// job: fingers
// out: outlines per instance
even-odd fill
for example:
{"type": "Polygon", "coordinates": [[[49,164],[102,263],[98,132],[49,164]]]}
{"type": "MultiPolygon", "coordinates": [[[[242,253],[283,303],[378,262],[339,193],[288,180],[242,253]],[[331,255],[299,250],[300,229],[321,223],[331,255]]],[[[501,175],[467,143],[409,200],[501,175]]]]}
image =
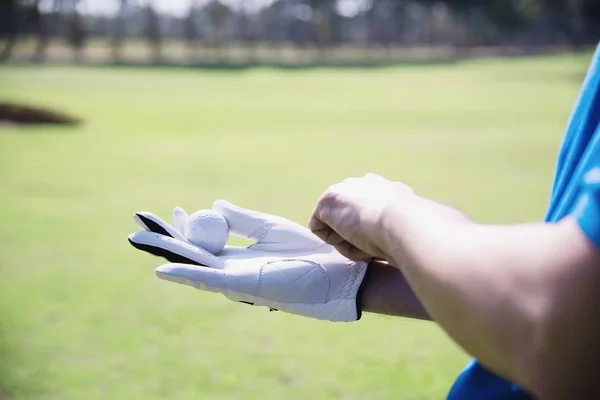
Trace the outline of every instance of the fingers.
{"type": "Polygon", "coordinates": [[[326,243],[333,246],[340,254],[352,260],[359,261],[371,258],[368,254],[362,251],[347,241],[325,223],[321,219],[317,210],[314,211],[309,221],[309,229],[318,237],[326,243]]]}
{"type": "Polygon", "coordinates": [[[223,215],[227,221],[233,234],[247,238],[251,238],[259,231],[267,226],[272,216],[255,211],[242,208],[224,200],[218,200],[213,203],[213,209],[223,215]]]}
{"type": "Polygon", "coordinates": [[[330,229],[326,223],[322,221],[318,209],[315,209],[312,214],[309,220],[308,225],[308,229],[312,231],[316,235],[323,240],[325,240],[322,235],[326,235],[327,233],[322,231],[330,229]]]}
{"type": "Polygon", "coordinates": [[[345,241],[334,246],[337,251],[344,256],[349,259],[355,261],[364,261],[369,260],[373,258],[372,256],[353,245],[349,242],[345,241]]]}
{"type": "Polygon", "coordinates": [[[378,254],[375,243],[370,232],[379,228],[373,226],[372,220],[376,220],[372,215],[377,215],[377,200],[373,201],[365,193],[371,191],[376,195],[385,196],[389,191],[389,187],[395,183],[375,174],[368,174],[361,178],[347,178],[342,183],[330,186],[320,197],[308,223],[309,229],[318,237],[325,242],[335,247],[337,251],[346,257],[353,260],[364,260],[372,258],[373,254],[378,254]],[[364,202],[365,199],[371,201],[371,204],[364,202]],[[388,189],[381,191],[381,186],[388,189]],[[360,215],[367,216],[361,219],[360,215]]]}
{"type": "Polygon", "coordinates": [[[327,208],[322,207],[323,203],[327,203],[334,199],[329,198],[331,192],[329,188],[320,199],[309,220],[308,225],[308,229],[315,235],[326,243],[334,246],[344,241],[344,239],[331,228],[327,222],[326,215],[324,217],[323,213],[327,212],[327,208]]]}
{"type": "Polygon", "coordinates": [[[318,237],[326,243],[332,245],[339,253],[348,258],[355,261],[361,261],[372,258],[372,257],[341,237],[341,236],[321,222],[320,220],[316,219],[317,222],[312,222],[313,226],[322,227],[322,228],[313,231],[318,237]]]}
{"type": "Polygon", "coordinates": [[[175,207],[172,212],[172,222],[175,229],[181,233],[185,235],[184,228],[186,222],[189,217],[189,216],[185,210],[184,210],[180,207],[175,207]]]}
{"type": "Polygon", "coordinates": [[[161,266],[155,269],[155,273],[160,279],[195,287],[196,289],[219,293],[221,293],[232,300],[239,301],[250,304],[255,304],[233,298],[248,296],[252,297],[256,295],[260,289],[259,268],[251,268],[247,269],[239,268],[227,270],[228,269],[214,269],[182,263],[169,263],[161,266]]]}
{"type": "Polygon", "coordinates": [[[181,233],[159,217],[149,212],[136,212],[134,215],[134,221],[140,226],[147,231],[156,233],[174,238],[182,241],[187,243],[187,239],[181,233]]]}
{"type": "Polygon", "coordinates": [[[288,251],[313,248],[324,244],[321,240],[304,227],[292,221],[281,217],[242,208],[223,200],[217,200],[213,205],[213,209],[225,217],[230,227],[231,233],[240,236],[256,240],[258,242],[250,247],[255,250],[270,251],[288,251]]]}
{"type": "Polygon", "coordinates": [[[171,262],[187,263],[207,266],[207,267],[220,269],[224,267],[224,263],[222,259],[197,246],[158,233],[142,231],[131,234],[128,238],[129,242],[136,248],[156,256],[162,257],[171,262]]]}
{"type": "Polygon", "coordinates": [[[319,214],[313,213],[308,223],[308,227],[314,235],[315,235],[326,243],[333,245],[332,241],[336,241],[338,237],[341,239],[338,234],[329,227],[326,223],[321,220],[319,214]]]}

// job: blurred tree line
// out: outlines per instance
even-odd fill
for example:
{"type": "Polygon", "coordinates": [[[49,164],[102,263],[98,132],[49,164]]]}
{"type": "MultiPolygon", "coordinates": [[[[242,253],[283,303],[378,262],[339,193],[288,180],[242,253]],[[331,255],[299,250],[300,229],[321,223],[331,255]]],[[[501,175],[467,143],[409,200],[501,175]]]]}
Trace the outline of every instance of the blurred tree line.
{"type": "Polygon", "coordinates": [[[45,0],[43,8],[41,0],[0,0],[0,60],[9,60],[16,43],[23,38],[34,38],[33,61],[43,61],[50,41],[57,38],[70,44],[75,62],[80,60],[89,38],[101,38],[109,40],[112,60],[119,63],[123,58],[123,47],[127,40],[135,38],[147,41],[154,61],[160,61],[165,40],[184,40],[190,50],[203,46],[219,51],[232,43],[240,44],[252,55],[261,44],[275,48],[286,45],[315,49],[324,58],[330,49],[343,46],[390,48],[448,46],[458,49],[492,46],[512,46],[531,47],[553,45],[576,47],[597,43],[600,38],[600,0],[295,0],[275,0],[258,7],[254,0],[239,0],[235,3],[216,0],[190,0],[186,15],[180,16],[159,13],[151,0],[118,0],[118,11],[112,15],[96,15],[83,12],[85,0],[45,0]]]}

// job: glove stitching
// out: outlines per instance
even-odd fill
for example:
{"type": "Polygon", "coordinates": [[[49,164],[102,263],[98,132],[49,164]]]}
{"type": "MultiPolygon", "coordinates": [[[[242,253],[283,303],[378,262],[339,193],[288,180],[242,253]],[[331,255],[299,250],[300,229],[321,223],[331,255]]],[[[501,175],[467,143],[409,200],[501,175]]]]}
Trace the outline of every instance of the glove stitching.
{"type": "Polygon", "coordinates": [[[348,274],[340,290],[341,298],[344,299],[350,298],[355,286],[361,275],[364,268],[364,263],[354,263],[348,271],[348,274]]]}
{"type": "MultiPolygon", "coordinates": [[[[304,295],[306,299],[311,302],[315,302],[316,300],[311,298],[311,296],[309,296],[295,283],[297,282],[309,274],[314,271],[314,268],[309,270],[306,273],[290,282],[291,283],[285,287],[294,286],[298,291],[304,295]]],[[[296,260],[283,260],[283,262],[293,262],[296,260]]],[[[280,270],[282,274],[287,276],[284,271],[280,269],[280,270]]],[[[309,262],[309,263],[318,265],[319,264],[309,262]]]]}
{"type": "MultiPolygon", "coordinates": [[[[301,260],[309,263],[316,267],[308,271],[303,275],[294,280],[292,283],[295,287],[311,301],[314,302],[315,300],[310,298],[310,296],[307,296],[305,292],[298,286],[296,284],[299,280],[313,271],[317,269],[321,272],[326,282],[326,283],[322,292],[322,297],[326,303],[327,301],[328,294],[330,282],[329,280],[329,276],[325,270],[324,272],[322,265],[311,261],[305,260],[301,260]]],[[[283,260],[283,262],[294,262],[298,260],[283,260]]],[[[283,271],[281,272],[285,275],[283,271]]]]}
{"type": "Polygon", "coordinates": [[[263,278],[263,273],[264,267],[269,263],[267,263],[260,267],[260,269],[258,275],[258,283],[255,291],[254,294],[255,297],[263,297],[259,294],[262,292],[263,278]]]}
{"type": "Polygon", "coordinates": [[[265,237],[268,231],[267,227],[262,227],[251,233],[248,237],[249,239],[253,239],[259,242],[265,237]]]}
{"type": "MultiPolygon", "coordinates": [[[[262,267],[259,279],[259,284],[262,277],[262,269],[266,266],[270,264],[275,264],[295,262],[302,261],[307,263],[313,265],[313,268],[308,271],[304,274],[290,282],[284,287],[279,289],[278,292],[281,292],[287,289],[288,287],[293,286],[301,293],[304,295],[308,302],[314,303],[316,301],[306,294],[296,283],[298,281],[310,273],[314,271],[314,269],[322,268],[321,264],[312,261],[306,260],[299,260],[290,259],[284,260],[272,261],[268,262],[262,267]]],[[[326,304],[330,283],[329,277],[326,271],[319,270],[322,272],[326,272],[323,275],[326,281],[326,284],[323,290],[322,297],[326,304]]],[[[277,270],[287,277],[287,276],[283,270],[277,267],[277,270]]]]}

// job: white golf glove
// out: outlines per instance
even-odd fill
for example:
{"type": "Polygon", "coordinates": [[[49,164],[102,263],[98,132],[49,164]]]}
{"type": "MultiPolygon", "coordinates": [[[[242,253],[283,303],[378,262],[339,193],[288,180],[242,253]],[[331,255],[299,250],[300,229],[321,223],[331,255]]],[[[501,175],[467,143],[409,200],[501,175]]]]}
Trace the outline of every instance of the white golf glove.
{"type": "Polygon", "coordinates": [[[188,214],[178,207],[173,211],[173,227],[152,213],[138,211],[133,218],[144,230],[130,235],[128,239],[135,248],[167,259],[170,263],[158,267],[155,271],[160,279],[191,286],[198,289],[222,294],[231,300],[313,318],[332,321],[355,321],[362,317],[358,297],[368,266],[368,262],[358,262],[347,259],[302,226],[284,218],[241,208],[225,201],[219,200],[213,204],[213,209],[223,215],[228,222],[231,234],[255,240],[255,244],[248,247],[226,246],[222,251],[215,255],[187,241],[182,233],[188,214]]]}

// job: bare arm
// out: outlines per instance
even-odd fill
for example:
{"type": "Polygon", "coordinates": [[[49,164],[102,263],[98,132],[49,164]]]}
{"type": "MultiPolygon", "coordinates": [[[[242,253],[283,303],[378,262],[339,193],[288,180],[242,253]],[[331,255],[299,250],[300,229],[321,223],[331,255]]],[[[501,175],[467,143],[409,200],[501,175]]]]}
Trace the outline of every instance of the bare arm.
{"type": "Polygon", "coordinates": [[[422,320],[430,320],[430,318],[412,289],[408,284],[402,272],[398,269],[382,261],[376,260],[370,263],[364,285],[359,295],[359,300],[361,309],[366,312],[399,317],[403,317],[422,320]]]}
{"type": "Polygon", "coordinates": [[[512,226],[484,226],[465,219],[457,219],[454,213],[444,218],[443,206],[423,200],[406,214],[400,207],[392,207],[386,220],[384,247],[390,261],[399,267],[427,311],[459,345],[493,371],[521,385],[542,399],[600,398],[600,391],[595,370],[600,364],[600,252],[584,235],[574,219],[568,218],[557,224],[528,224],[512,226]]]}

